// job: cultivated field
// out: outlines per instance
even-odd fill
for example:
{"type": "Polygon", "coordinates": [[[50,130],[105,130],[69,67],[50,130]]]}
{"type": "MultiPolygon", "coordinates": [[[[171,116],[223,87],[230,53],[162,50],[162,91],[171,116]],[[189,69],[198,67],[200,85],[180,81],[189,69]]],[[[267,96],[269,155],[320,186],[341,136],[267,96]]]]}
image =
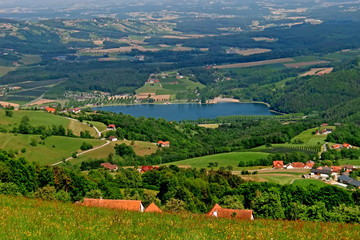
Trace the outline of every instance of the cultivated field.
{"type": "Polygon", "coordinates": [[[237,167],[240,161],[246,162],[250,162],[261,158],[265,158],[269,155],[267,153],[253,152],[233,152],[229,153],[218,154],[201,157],[184,160],[165,164],[166,165],[188,165],[194,168],[208,168],[210,162],[217,162],[219,165],[213,169],[217,169],[223,167],[232,166],[233,170],[252,169],[257,169],[262,168],[258,166],[254,167],[237,167]]]}
{"type": "Polygon", "coordinates": [[[327,74],[333,71],[333,70],[332,66],[331,68],[313,68],[309,71],[300,75],[301,76],[317,75],[320,76],[326,74],[327,74]]]}
{"type": "Polygon", "coordinates": [[[320,180],[310,179],[297,179],[299,180],[295,180],[293,183],[294,186],[309,187],[311,185],[317,186],[320,187],[328,186],[329,185],[324,182],[320,180]]]}
{"type": "Polygon", "coordinates": [[[297,68],[305,66],[313,65],[322,64],[326,64],[330,62],[328,61],[309,61],[307,62],[301,62],[295,63],[291,63],[283,64],[287,67],[297,68]]]}
{"type": "Polygon", "coordinates": [[[264,53],[272,51],[271,49],[258,48],[244,49],[234,48],[230,48],[232,49],[227,50],[227,53],[234,53],[239,54],[245,56],[249,56],[251,55],[264,53]]]}
{"type": "Polygon", "coordinates": [[[316,135],[312,133],[319,129],[322,130],[326,128],[329,129],[335,129],[335,126],[328,126],[326,127],[322,127],[309,129],[304,131],[298,135],[294,137],[291,141],[292,142],[296,140],[299,140],[304,142],[304,144],[313,145],[317,145],[318,143],[323,144],[325,143],[325,138],[326,140],[327,135],[316,135]]]}
{"type": "Polygon", "coordinates": [[[229,64],[225,65],[214,66],[214,68],[220,69],[235,68],[249,67],[265,65],[281,63],[286,63],[294,61],[294,59],[290,58],[282,58],[278,59],[266,60],[263,61],[249,62],[233,64],[229,64]]]}
{"type": "Polygon", "coordinates": [[[117,239],[132,240],[138,239],[151,240],[155,239],[162,240],[178,239],[205,240],[232,239],[255,240],[260,239],[292,240],[309,239],[318,240],[327,239],[331,240],[340,239],[358,239],[358,234],[360,230],[360,224],[351,224],[324,222],[268,220],[256,219],[252,221],[247,221],[235,219],[229,219],[213,218],[198,214],[143,213],[108,209],[85,207],[69,203],[49,202],[36,199],[28,199],[21,197],[13,197],[0,195],[0,207],[1,225],[0,239],[49,239],[53,240],[76,239],[117,239]]]}

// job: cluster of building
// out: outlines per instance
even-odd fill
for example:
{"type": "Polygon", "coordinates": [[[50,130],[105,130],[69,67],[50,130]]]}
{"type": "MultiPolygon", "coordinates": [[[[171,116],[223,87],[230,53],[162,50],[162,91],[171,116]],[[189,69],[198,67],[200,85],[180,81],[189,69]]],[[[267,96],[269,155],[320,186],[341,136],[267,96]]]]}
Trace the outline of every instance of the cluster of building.
{"type": "MultiPolygon", "coordinates": [[[[85,198],[81,204],[81,205],[91,207],[98,207],[115,209],[131,211],[142,212],[149,212],[162,213],[162,211],[155,203],[151,203],[146,209],[143,204],[140,200],[119,200],[103,199],[85,198]]],[[[230,209],[222,208],[219,204],[215,204],[213,208],[205,216],[215,217],[230,218],[234,218],[246,220],[254,220],[253,212],[254,211],[250,210],[230,209]]]]}
{"type": "Polygon", "coordinates": [[[351,145],[347,143],[342,143],[344,144],[336,144],[331,147],[333,149],[344,149],[342,148],[348,149],[352,148],[352,145],[351,145]]]}
{"type": "Polygon", "coordinates": [[[283,161],[273,161],[273,169],[312,169],[315,164],[315,162],[313,161],[309,161],[305,163],[301,162],[293,162],[288,164],[284,164],[283,161]]]}
{"type": "Polygon", "coordinates": [[[327,135],[333,132],[335,130],[328,128],[330,129],[326,129],[318,130],[315,132],[315,135],[327,135]]]}

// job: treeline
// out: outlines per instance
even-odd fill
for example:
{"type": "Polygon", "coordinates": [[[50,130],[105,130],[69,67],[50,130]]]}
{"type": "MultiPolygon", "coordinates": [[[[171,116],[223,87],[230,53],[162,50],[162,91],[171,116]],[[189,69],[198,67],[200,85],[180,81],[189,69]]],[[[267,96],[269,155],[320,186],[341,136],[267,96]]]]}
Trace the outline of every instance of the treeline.
{"type": "Polygon", "coordinates": [[[0,194],[20,195],[48,200],[77,201],[85,197],[95,198],[122,199],[134,199],[141,200],[147,205],[154,202],[160,205],[163,209],[175,212],[185,210],[198,213],[206,213],[216,202],[225,208],[248,209],[253,209],[256,218],[317,220],[326,221],[353,222],[360,222],[360,190],[350,191],[333,186],[320,187],[314,186],[304,187],[289,185],[282,185],[267,183],[246,183],[239,177],[234,175],[229,171],[211,171],[192,169],[180,169],[175,166],[161,167],[157,170],[152,170],[142,174],[133,169],[121,169],[111,174],[104,169],[91,170],[86,174],[57,166],[53,167],[43,166],[33,163],[28,163],[24,158],[16,159],[7,152],[1,151],[0,156],[1,171],[0,178],[0,194]],[[145,192],[143,188],[157,190],[156,194],[145,192]]]}
{"type": "Polygon", "coordinates": [[[332,133],[327,136],[326,141],[331,142],[343,144],[341,143],[348,143],[355,146],[360,146],[360,127],[356,125],[352,124],[347,125],[339,126],[332,133]]]}

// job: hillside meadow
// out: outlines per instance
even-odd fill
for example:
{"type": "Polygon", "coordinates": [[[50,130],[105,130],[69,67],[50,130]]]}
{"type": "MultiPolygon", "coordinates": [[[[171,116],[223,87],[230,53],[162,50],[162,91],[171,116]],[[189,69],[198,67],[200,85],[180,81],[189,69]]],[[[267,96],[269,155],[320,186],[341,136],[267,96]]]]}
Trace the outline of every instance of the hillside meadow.
{"type": "Polygon", "coordinates": [[[71,157],[72,153],[77,152],[81,152],[80,148],[83,142],[91,143],[95,147],[105,143],[105,140],[96,139],[92,139],[74,138],[62,136],[51,136],[42,141],[39,135],[28,135],[5,133],[0,133],[0,149],[10,149],[18,152],[18,157],[24,157],[28,160],[32,162],[38,162],[41,164],[52,164],[61,161],[65,158],[71,157]],[[30,144],[33,141],[37,142],[35,146],[30,144]],[[22,149],[25,149],[25,152],[22,152],[22,149]],[[40,142],[44,142],[44,144],[40,144],[40,142]]]}
{"type": "Polygon", "coordinates": [[[216,169],[222,167],[232,166],[234,170],[253,169],[257,169],[262,168],[258,166],[254,167],[237,167],[240,161],[248,162],[256,160],[261,158],[265,158],[269,155],[268,153],[254,152],[230,152],[232,153],[227,153],[211,155],[207,156],[200,157],[174,162],[169,163],[164,165],[183,165],[190,166],[193,168],[208,168],[210,163],[218,162],[218,167],[213,168],[216,169]]]}
{"type": "Polygon", "coordinates": [[[12,197],[0,195],[0,239],[50,239],[54,240],[79,239],[124,239],[128,240],[137,239],[202,239],[206,240],[213,239],[275,239],[279,240],[292,239],[311,239],[316,240],[329,239],[358,239],[358,234],[360,230],[360,225],[352,224],[321,222],[262,220],[247,221],[235,219],[218,219],[194,214],[144,213],[85,207],[69,203],[49,202],[36,199],[28,199],[20,197],[12,197]]]}
{"type": "Polygon", "coordinates": [[[9,117],[5,116],[5,111],[0,110],[0,126],[9,131],[13,129],[13,127],[19,125],[21,121],[21,119],[25,116],[29,117],[30,121],[30,125],[35,126],[45,126],[50,127],[54,125],[62,125],[66,129],[71,129],[75,135],[80,135],[80,131],[88,130],[92,136],[97,137],[98,136],[94,128],[91,127],[86,124],[79,122],[79,121],[52,114],[41,111],[27,111],[25,110],[13,111],[13,116],[9,117]]]}

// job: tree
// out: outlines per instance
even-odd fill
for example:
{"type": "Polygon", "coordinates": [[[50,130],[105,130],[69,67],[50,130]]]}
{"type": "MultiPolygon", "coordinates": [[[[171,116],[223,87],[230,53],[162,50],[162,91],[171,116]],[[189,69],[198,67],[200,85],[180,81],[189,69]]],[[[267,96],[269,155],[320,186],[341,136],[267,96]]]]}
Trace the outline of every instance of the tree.
{"type": "Polygon", "coordinates": [[[183,201],[175,198],[171,198],[166,202],[164,206],[164,210],[175,213],[182,212],[186,211],[185,206],[186,208],[186,203],[183,201]]]}
{"type": "Polygon", "coordinates": [[[13,111],[9,110],[5,110],[5,116],[10,117],[14,116],[13,115],[13,111]]]}
{"type": "Polygon", "coordinates": [[[262,218],[281,219],[285,218],[284,209],[281,204],[281,199],[279,194],[275,192],[260,192],[256,198],[255,198],[253,206],[253,209],[257,217],[262,218]]]}

